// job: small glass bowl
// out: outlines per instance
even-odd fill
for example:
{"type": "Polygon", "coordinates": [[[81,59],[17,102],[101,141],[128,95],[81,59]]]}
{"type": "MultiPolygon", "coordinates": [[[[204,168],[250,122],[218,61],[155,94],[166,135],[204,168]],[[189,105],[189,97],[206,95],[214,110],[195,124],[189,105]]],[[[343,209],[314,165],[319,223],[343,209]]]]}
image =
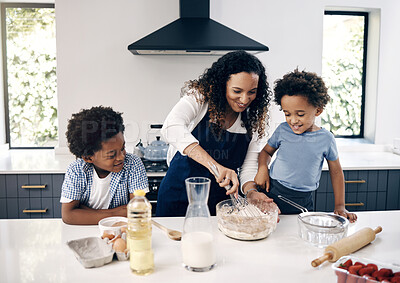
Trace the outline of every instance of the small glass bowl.
{"type": "Polygon", "coordinates": [[[120,235],[121,235],[121,228],[123,227],[127,228],[127,218],[125,217],[108,217],[103,219],[98,222],[98,226],[100,230],[100,236],[102,236],[105,234],[110,234],[115,236],[120,235]]]}
{"type": "Polygon", "coordinates": [[[304,212],[298,215],[298,230],[300,238],[310,243],[314,246],[318,247],[323,248],[341,239],[347,235],[348,227],[349,223],[348,219],[338,215],[332,213],[314,212],[304,212]]]}
{"type": "Polygon", "coordinates": [[[264,201],[249,201],[251,208],[250,214],[247,210],[236,210],[231,198],[217,203],[216,210],[219,230],[228,237],[240,240],[257,240],[265,238],[271,234],[276,228],[278,216],[278,208],[275,203],[268,203],[264,201]]]}

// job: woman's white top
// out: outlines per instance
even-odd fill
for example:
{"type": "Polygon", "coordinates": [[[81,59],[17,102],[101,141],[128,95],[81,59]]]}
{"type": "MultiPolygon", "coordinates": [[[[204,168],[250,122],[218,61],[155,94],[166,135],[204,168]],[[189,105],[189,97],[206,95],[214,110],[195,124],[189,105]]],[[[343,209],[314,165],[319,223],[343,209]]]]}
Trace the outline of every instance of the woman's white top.
{"type": "MultiPolygon", "coordinates": [[[[194,96],[185,94],[173,108],[164,121],[161,133],[165,141],[170,144],[167,157],[167,163],[168,165],[178,150],[182,155],[186,155],[183,152],[186,147],[193,143],[199,143],[198,141],[191,133],[206,114],[208,109],[208,103],[199,103],[194,96]]],[[[259,153],[266,143],[268,141],[264,138],[259,140],[257,134],[254,134],[248,148],[247,154],[240,170],[239,176],[241,185],[242,185],[249,181],[253,181],[258,169],[258,157],[259,153]]],[[[247,132],[241,121],[241,113],[240,113],[232,126],[226,130],[229,132],[245,134],[247,132]]]]}

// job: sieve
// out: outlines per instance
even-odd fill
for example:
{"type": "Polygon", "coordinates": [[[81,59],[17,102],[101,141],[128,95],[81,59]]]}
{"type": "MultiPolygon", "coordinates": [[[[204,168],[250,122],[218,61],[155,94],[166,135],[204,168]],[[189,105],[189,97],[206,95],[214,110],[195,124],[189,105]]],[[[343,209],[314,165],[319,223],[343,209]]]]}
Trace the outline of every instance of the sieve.
{"type": "Polygon", "coordinates": [[[311,243],[313,245],[319,247],[325,247],[337,241],[346,236],[348,228],[349,221],[344,217],[332,213],[320,212],[310,212],[305,208],[293,201],[278,194],[278,198],[287,203],[300,210],[301,212],[298,216],[299,232],[299,236],[304,240],[311,243]]]}

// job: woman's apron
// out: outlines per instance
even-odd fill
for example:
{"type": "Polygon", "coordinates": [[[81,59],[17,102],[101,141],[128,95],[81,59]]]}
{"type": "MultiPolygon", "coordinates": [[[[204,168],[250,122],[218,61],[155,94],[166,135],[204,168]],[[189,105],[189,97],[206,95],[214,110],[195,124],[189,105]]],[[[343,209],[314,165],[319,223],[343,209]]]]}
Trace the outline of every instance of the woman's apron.
{"type": "MultiPolygon", "coordinates": [[[[185,216],[188,203],[187,195],[185,185],[185,179],[192,177],[208,177],[211,181],[210,192],[208,200],[208,205],[211,215],[216,215],[216,204],[221,201],[228,198],[225,188],[219,186],[214,177],[207,168],[188,157],[177,152],[171,161],[166,175],[161,182],[158,192],[156,212],[156,216],[185,216]]],[[[238,169],[242,165],[247,153],[248,146],[250,142],[250,138],[247,134],[231,133],[227,131],[223,131],[220,139],[216,138],[211,130],[208,113],[204,117],[191,133],[198,140],[201,147],[215,160],[223,166],[235,170],[238,174],[238,169]]]]}

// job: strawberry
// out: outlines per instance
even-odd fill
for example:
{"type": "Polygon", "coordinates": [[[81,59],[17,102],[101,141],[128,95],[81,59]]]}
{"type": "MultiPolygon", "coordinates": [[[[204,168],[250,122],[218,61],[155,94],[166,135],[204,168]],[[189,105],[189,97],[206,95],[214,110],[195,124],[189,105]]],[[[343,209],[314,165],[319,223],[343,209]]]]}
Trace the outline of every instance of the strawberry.
{"type": "Polygon", "coordinates": [[[350,266],[348,270],[350,274],[358,275],[358,271],[362,268],[362,265],[352,265],[354,266],[350,266]]]}
{"type": "Polygon", "coordinates": [[[377,270],[372,273],[372,277],[376,278],[377,276],[378,278],[378,270],[377,270]]]}
{"type": "Polygon", "coordinates": [[[393,274],[394,277],[399,277],[400,276],[400,272],[396,272],[394,273],[393,274]]]}
{"type": "Polygon", "coordinates": [[[369,266],[361,268],[358,272],[359,275],[362,276],[366,274],[370,275],[374,272],[374,268],[371,266],[367,267],[369,266]]]}
{"type": "MultiPolygon", "coordinates": [[[[390,282],[395,283],[400,283],[400,276],[396,276],[392,277],[390,282]]],[[[399,273],[398,271],[397,273],[399,273]]]]}
{"type": "Polygon", "coordinates": [[[368,266],[366,267],[373,267],[374,271],[377,271],[378,269],[377,265],[375,264],[370,263],[366,265],[368,266]]]}
{"type": "Polygon", "coordinates": [[[365,267],[365,264],[364,264],[360,262],[355,262],[354,265],[362,265],[360,266],[365,267]]]}
{"type": "Polygon", "coordinates": [[[339,268],[343,268],[347,270],[348,270],[349,267],[353,265],[352,260],[350,259],[346,261],[346,262],[339,265],[339,268]]]}
{"type": "Polygon", "coordinates": [[[375,277],[391,277],[393,275],[393,271],[390,269],[385,268],[381,268],[378,272],[378,275],[375,277]]]}

